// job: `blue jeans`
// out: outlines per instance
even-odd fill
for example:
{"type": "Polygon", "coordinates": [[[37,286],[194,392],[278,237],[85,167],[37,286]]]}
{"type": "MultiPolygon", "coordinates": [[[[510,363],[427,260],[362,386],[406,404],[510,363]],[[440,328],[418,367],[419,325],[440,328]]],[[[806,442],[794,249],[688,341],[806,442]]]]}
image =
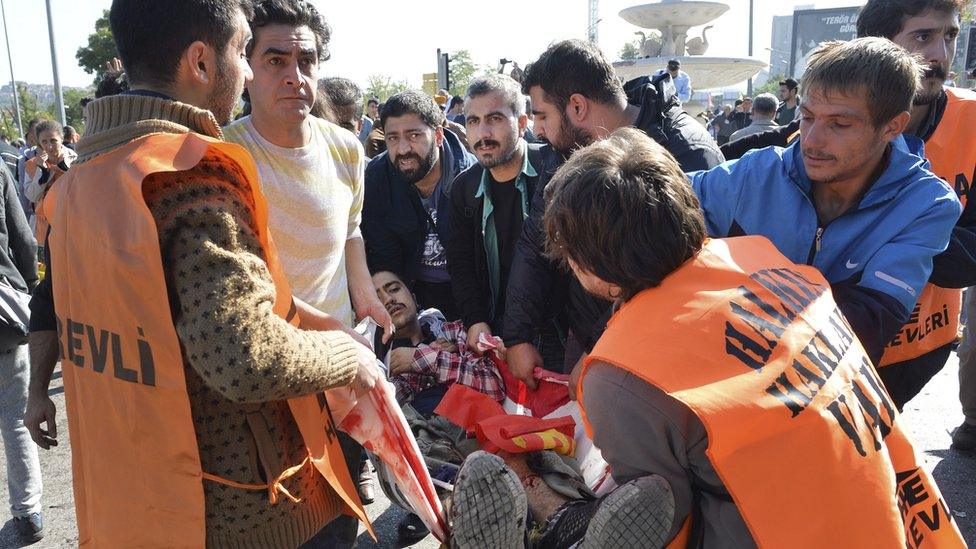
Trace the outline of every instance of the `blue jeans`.
{"type": "Polygon", "coordinates": [[[37,448],[23,423],[30,372],[28,351],[25,336],[13,334],[7,327],[0,327],[0,436],[2,436],[7,469],[7,480],[11,512],[14,517],[21,517],[41,511],[42,481],[37,448]]]}

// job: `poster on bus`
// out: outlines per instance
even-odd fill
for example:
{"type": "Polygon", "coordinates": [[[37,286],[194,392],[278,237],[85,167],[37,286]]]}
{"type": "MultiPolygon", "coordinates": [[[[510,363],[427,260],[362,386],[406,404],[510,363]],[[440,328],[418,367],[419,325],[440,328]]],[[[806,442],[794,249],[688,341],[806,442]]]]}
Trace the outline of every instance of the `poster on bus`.
{"type": "Polygon", "coordinates": [[[853,40],[856,36],[856,30],[859,7],[806,10],[796,10],[793,14],[793,27],[789,75],[799,80],[806,68],[809,55],[820,43],[833,40],[853,40]]]}

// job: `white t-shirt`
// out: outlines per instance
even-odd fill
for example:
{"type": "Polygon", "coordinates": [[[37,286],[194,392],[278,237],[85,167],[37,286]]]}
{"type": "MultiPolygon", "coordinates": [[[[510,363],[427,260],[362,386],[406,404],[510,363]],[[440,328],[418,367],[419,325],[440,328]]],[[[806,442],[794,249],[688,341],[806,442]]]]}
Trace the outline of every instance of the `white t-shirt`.
{"type": "Polygon", "coordinates": [[[258,134],[249,116],[236,121],[224,129],[225,140],[244,146],[255,160],[260,177],[260,184],[268,203],[270,232],[293,294],[303,301],[351,326],[354,318],[349,292],[344,251],[347,240],[361,237],[360,226],[364,187],[364,154],[362,145],[352,133],[326,121],[313,117],[307,118],[312,127],[311,138],[306,146],[299,148],[284,148],[271,143],[258,134]]]}

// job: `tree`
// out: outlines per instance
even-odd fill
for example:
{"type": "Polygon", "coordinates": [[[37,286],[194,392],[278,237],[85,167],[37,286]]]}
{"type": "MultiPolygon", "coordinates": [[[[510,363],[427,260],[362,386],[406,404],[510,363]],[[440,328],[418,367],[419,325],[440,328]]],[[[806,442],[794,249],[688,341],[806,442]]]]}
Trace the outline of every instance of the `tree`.
{"type": "Polygon", "coordinates": [[[781,75],[770,75],[767,81],[762,86],[754,86],[753,91],[753,97],[762,93],[771,93],[778,97],[779,86],[779,82],[785,80],[787,76],[781,75]]]}
{"type": "Polygon", "coordinates": [[[459,50],[450,55],[449,72],[450,87],[448,91],[453,96],[463,96],[469,85],[477,76],[484,75],[494,72],[493,68],[486,66],[479,66],[472,61],[470,54],[467,50],[459,50]]]}
{"type": "Polygon", "coordinates": [[[108,10],[104,10],[103,15],[95,22],[95,32],[89,35],[87,45],[79,48],[76,53],[76,58],[80,66],[89,74],[100,75],[105,69],[105,63],[119,56],[110,27],[108,10]]]}
{"type": "Polygon", "coordinates": [[[410,85],[405,81],[401,80],[395,81],[389,76],[376,74],[368,76],[367,85],[365,92],[366,98],[377,98],[381,103],[386,101],[391,96],[405,90],[410,89],[410,85]]]}
{"type": "Polygon", "coordinates": [[[80,103],[83,98],[91,94],[90,90],[75,88],[63,88],[63,97],[65,112],[66,123],[74,127],[80,134],[84,132],[83,110],[80,103]]]}
{"type": "Polygon", "coordinates": [[[636,39],[626,42],[620,51],[619,55],[621,60],[634,60],[638,58],[640,53],[639,40],[636,39]]]}

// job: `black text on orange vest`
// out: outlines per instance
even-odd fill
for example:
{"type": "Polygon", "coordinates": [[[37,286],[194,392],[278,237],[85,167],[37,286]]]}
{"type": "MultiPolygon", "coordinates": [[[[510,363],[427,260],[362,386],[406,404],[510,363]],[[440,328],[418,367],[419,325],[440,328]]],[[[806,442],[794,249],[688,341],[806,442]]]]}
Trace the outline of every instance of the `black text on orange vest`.
{"type": "Polygon", "coordinates": [[[921,546],[925,538],[926,529],[932,532],[938,531],[944,522],[948,523],[953,520],[947,506],[942,498],[933,498],[927,489],[920,472],[918,468],[907,471],[896,473],[898,505],[899,510],[905,523],[908,535],[907,546],[912,549],[921,546]]]}
{"type": "Polygon", "coordinates": [[[954,189],[963,206],[965,207],[968,194],[974,182],[976,182],[976,166],[974,166],[973,174],[971,178],[967,178],[966,174],[962,172],[956,175],[953,182],[949,182],[954,189]]]}
{"type": "MultiPolygon", "coordinates": [[[[155,386],[155,369],[151,345],[144,337],[143,328],[137,328],[139,336],[134,342],[138,349],[139,363],[139,370],[127,368],[123,360],[123,338],[117,333],[68,319],[63,322],[58,316],[56,320],[59,337],[61,359],[69,361],[79,368],[90,367],[94,373],[104,374],[110,359],[112,367],[111,371],[117,379],[149,386],[155,386]]],[[[126,344],[133,343],[126,340],[126,344]]]]}
{"type": "MultiPolygon", "coordinates": [[[[730,302],[731,311],[741,323],[726,322],[725,329],[726,352],[752,370],[759,371],[765,366],[783,335],[800,313],[826,292],[826,286],[812,282],[799,273],[788,269],[762,270],[750,276],[751,281],[761,286],[745,285],[739,287],[738,296],[730,302]],[[763,288],[772,293],[776,299],[767,301],[755,294],[763,288]]],[[[777,399],[794,418],[800,415],[811,403],[843,361],[855,339],[850,327],[835,307],[825,326],[817,331],[793,360],[764,392],[777,399]]],[[[826,406],[840,428],[861,456],[866,456],[869,450],[880,451],[894,421],[894,409],[869,362],[862,356],[862,364],[846,366],[857,369],[860,374],[837,398],[826,406]]]]}
{"type": "Polygon", "coordinates": [[[929,335],[937,330],[950,326],[950,321],[948,304],[942,303],[942,311],[937,311],[927,315],[924,319],[920,319],[920,313],[921,303],[916,303],[908,321],[887,346],[892,347],[919,342],[923,340],[929,335]]]}

